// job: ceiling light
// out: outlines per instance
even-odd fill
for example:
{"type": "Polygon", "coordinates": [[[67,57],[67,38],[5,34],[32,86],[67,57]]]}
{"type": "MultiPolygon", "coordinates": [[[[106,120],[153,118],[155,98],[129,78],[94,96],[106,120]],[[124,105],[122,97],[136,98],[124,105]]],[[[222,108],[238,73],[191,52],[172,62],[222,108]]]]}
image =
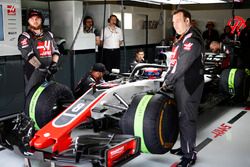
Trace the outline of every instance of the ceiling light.
{"type": "Polygon", "coordinates": [[[157,4],[174,4],[172,5],[177,4],[204,4],[219,3],[227,3],[228,0],[134,0],[134,1],[146,3],[157,4]]]}

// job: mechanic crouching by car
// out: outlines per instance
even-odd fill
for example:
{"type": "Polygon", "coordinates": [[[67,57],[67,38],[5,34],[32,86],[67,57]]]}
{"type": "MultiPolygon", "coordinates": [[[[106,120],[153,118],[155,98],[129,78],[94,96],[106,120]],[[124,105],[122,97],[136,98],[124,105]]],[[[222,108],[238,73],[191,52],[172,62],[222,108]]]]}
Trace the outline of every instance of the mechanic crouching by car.
{"type": "Polygon", "coordinates": [[[173,25],[175,30],[179,37],[175,42],[172,49],[173,54],[172,54],[170,62],[170,66],[165,79],[162,89],[164,91],[171,89],[173,91],[177,105],[177,109],[179,113],[179,119],[180,141],[181,148],[173,150],[171,150],[171,153],[182,155],[181,161],[176,165],[179,167],[186,167],[195,164],[196,158],[196,153],[195,149],[196,143],[196,132],[198,109],[200,102],[204,85],[202,54],[204,51],[204,45],[203,40],[201,35],[198,31],[191,27],[191,14],[187,10],[179,9],[173,12],[173,25]]]}
{"type": "Polygon", "coordinates": [[[76,98],[79,98],[81,96],[88,90],[95,85],[105,82],[103,78],[104,74],[106,74],[108,73],[104,64],[100,63],[95,63],[97,64],[94,64],[89,72],[83,75],[82,79],[79,81],[74,91],[74,94],[76,98]]]}
{"type": "Polygon", "coordinates": [[[224,53],[225,55],[225,57],[221,65],[222,70],[223,69],[231,67],[235,67],[239,66],[237,64],[238,59],[237,61],[237,55],[234,48],[237,46],[236,43],[230,42],[224,42],[212,41],[210,44],[210,51],[217,54],[224,53]]]}
{"type": "Polygon", "coordinates": [[[36,85],[45,81],[45,78],[51,78],[52,75],[57,72],[57,65],[59,58],[60,53],[59,52],[51,32],[43,30],[43,26],[44,18],[41,12],[37,10],[30,10],[28,14],[28,31],[24,32],[19,36],[18,41],[18,48],[21,52],[23,58],[25,62],[24,66],[25,88],[25,95],[27,96],[30,90],[36,85]]]}

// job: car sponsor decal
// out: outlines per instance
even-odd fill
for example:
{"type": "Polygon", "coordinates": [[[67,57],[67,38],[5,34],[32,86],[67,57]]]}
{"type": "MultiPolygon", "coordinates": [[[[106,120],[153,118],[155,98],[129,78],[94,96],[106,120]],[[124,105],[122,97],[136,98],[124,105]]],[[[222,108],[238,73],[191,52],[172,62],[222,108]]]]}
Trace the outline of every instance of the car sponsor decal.
{"type": "Polygon", "coordinates": [[[54,127],[61,127],[59,128],[66,126],[75,119],[81,114],[84,112],[87,112],[87,110],[86,110],[91,103],[95,100],[95,98],[99,96],[102,92],[96,92],[94,97],[92,94],[92,89],[89,89],[89,90],[85,95],[83,98],[81,98],[76,102],[68,108],[58,117],[52,123],[54,127]]]}
{"type": "Polygon", "coordinates": [[[38,131],[37,131],[35,135],[30,142],[30,146],[31,146],[37,149],[44,149],[50,147],[52,152],[60,152],[64,151],[69,148],[72,143],[72,139],[70,135],[73,129],[79,125],[81,123],[91,116],[91,110],[93,106],[97,103],[107,94],[102,91],[94,94],[93,96],[93,91],[94,90],[90,89],[87,94],[85,94],[78,99],[74,103],[61,113],[58,116],[48,123],[38,131]],[[83,106],[84,103],[84,108],[83,106]],[[75,115],[74,117],[72,116],[75,115]],[[64,121],[62,122],[59,121],[64,121]]]}
{"type": "Polygon", "coordinates": [[[51,41],[47,40],[45,41],[39,41],[37,47],[37,48],[39,52],[40,57],[47,57],[51,56],[52,51],[51,48],[51,41]]]}
{"type": "Polygon", "coordinates": [[[176,47],[172,49],[172,53],[170,57],[170,67],[174,67],[176,65],[177,61],[177,51],[179,47],[178,45],[177,47],[176,47]]]}
{"type": "Polygon", "coordinates": [[[189,51],[192,49],[193,43],[189,42],[185,42],[187,43],[184,43],[183,49],[189,51]]]}
{"type": "Polygon", "coordinates": [[[13,5],[7,5],[7,14],[10,15],[14,15],[12,16],[16,15],[16,7],[13,5]]]}
{"type": "Polygon", "coordinates": [[[29,39],[26,38],[22,39],[20,43],[21,43],[22,46],[28,45],[28,40],[29,39]]]}
{"type": "Polygon", "coordinates": [[[222,136],[226,133],[228,132],[228,130],[232,128],[232,126],[225,124],[227,123],[222,123],[222,124],[211,132],[213,134],[213,138],[221,137],[222,136]]]}
{"type": "Polygon", "coordinates": [[[238,37],[240,34],[241,30],[243,30],[246,26],[245,21],[242,17],[238,16],[235,16],[234,19],[232,18],[229,19],[227,23],[227,25],[231,27],[231,32],[232,34],[237,33],[238,37]]]}
{"type": "Polygon", "coordinates": [[[130,158],[138,155],[139,151],[138,147],[140,142],[139,141],[138,139],[134,138],[133,138],[125,141],[116,146],[112,147],[107,150],[106,150],[105,154],[106,160],[106,166],[109,167],[115,166],[119,166],[121,165],[117,164],[120,160],[124,159],[124,157],[130,158]]]}

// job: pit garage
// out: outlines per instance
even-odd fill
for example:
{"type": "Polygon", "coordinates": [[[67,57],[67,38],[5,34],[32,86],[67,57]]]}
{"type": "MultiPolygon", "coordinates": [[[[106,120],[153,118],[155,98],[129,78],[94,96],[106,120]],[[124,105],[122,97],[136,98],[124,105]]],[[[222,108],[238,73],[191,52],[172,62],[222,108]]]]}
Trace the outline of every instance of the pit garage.
{"type": "Polygon", "coordinates": [[[49,1],[31,0],[27,1],[19,0],[11,1],[3,0],[0,4],[0,127],[0,162],[3,167],[12,166],[38,167],[92,166],[166,166],[175,167],[180,160],[180,156],[171,153],[172,148],[179,148],[178,114],[176,110],[176,102],[172,92],[162,91],[163,82],[169,66],[169,60],[173,43],[171,12],[180,7],[187,8],[198,23],[197,28],[204,32],[207,27],[207,22],[213,21],[221,34],[225,25],[232,29],[233,38],[225,42],[221,42],[219,52],[214,52],[211,48],[204,51],[204,75],[205,85],[199,110],[196,145],[198,156],[195,166],[207,167],[228,166],[249,166],[250,162],[247,156],[250,152],[248,137],[250,130],[248,126],[250,104],[249,89],[250,81],[248,65],[242,58],[242,43],[240,39],[240,32],[246,27],[250,9],[250,2],[240,0],[220,0],[213,3],[183,0],[166,2],[153,0],[147,1],[140,0],[132,1],[49,1]],[[46,28],[53,32],[60,52],[60,59],[58,63],[58,72],[54,75],[55,81],[47,78],[44,82],[33,87],[27,96],[25,96],[24,84],[23,59],[17,47],[17,41],[20,34],[27,29],[28,9],[38,9],[44,16],[43,24],[46,28]],[[103,55],[105,48],[97,44],[97,35],[93,33],[84,33],[84,16],[93,16],[96,29],[102,30],[109,22],[112,14],[117,16],[120,21],[123,32],[123,43],[119,48],[121,55],[120,68],[109,72],[106,82],[94,85],[78,98],[74,97],[73,90],[83,74],[89,71],[94,63],[102,62],[103,55]],[[144,52],[146,61],[135,66],[134,70],[128,70],[138,48],[142,48],[144,52]]]}

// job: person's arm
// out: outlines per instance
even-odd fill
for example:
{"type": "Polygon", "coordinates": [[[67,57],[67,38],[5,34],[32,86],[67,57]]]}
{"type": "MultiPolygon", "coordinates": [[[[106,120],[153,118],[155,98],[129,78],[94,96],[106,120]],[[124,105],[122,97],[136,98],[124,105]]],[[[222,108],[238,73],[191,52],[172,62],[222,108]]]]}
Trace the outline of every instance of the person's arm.
{"type": "Polygon", "coordinates": [[[119,45],[120,47],[123,43],[123,33],[121,29],[120,30],[120,34],[119,45]]]}
{"type": "Polygon", "coordinates": [[[202,49],[201,45],[196,39],[190,38],[184,42],[184,43],[181,54],[183,55],[179,55],[178,62],[177,61],[176,71],[173,73],[171,73],[166,76],[166,80],[164,81],[166,85],[173,85],[176,81],[178,79],[183,76],[186,71],[188,70],[195,60],[201,56],[202,49]]]}
{"type": "Polygon", "coordinates": [[[35,56],[32,46],[32,43],[30,39],[30,35],[26,32],[24,32],[19,36],[18,41],[18,48],[20,51],[24,60],[28,62],[35,68],[39,68],[41,64],[41,63],[35,56]]]}
{"type": "Polygon", "coordinates": [[[119,45],[120,47],[123,43],[123,41],[119,41],[119,45]]]}
{"type": "Polygon", "coordinates": [[[54,62],[58,63],[59,59],[59,58],[58,54],[54,54],[52,57],[52,62],[54,62]]]}
{"type": "Polygon", "coordinates": [[[104,46],[103,45],[104,36],[103,38],[104,33],[103,35],[104,32],[102,32],[106,29],[102,29],[100,35],[100,46],[104,46]]]}
{"type": "Polygon", "coordinates": [[[77,98],[81,96],[95,84],[95,80],[90,76],[91,75],[87,73],[85,74],[84,75],[78,83],[75,89],[74,90],[74,94],[77,98]]]}
{"type": "Polygon", "coordinates": [[[100,33],[95,27],[94,30],[95,37],[96,45],[99,46],[100,46],[100,33]]]}
{"type": "Polygon", "coordinates": [[[51,32],[47,32],[49,33],[51,37],[52,47],[52,62],[53,62],[57,63],[59,59],[60,53],[57,46],[56,42],[55,42],[53,34],[51,32]]]}

